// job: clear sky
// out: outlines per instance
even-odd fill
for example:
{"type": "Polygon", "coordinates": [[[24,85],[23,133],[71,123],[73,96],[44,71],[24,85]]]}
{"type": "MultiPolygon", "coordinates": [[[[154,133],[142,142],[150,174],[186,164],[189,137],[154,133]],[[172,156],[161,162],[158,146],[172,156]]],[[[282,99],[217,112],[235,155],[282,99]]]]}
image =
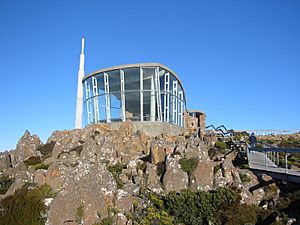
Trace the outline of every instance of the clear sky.
{"type": "Polygon", "coordinates": [[[186,91],[188,108],[204,110],[207,114],[207,124],[223,125],[236,129],[300,129],[300,4],[299,0],[183,0],[153,0],[149,1],[137,0],[106,1],[102,0],[17,0],[0,0],[0,131],[0,150],[13,149],[26,129],[39,135],[45,142],[54,130],[72,129],[74,127],[77,79],[81,39],[83,35],[86,39],[86,73],[110,66],[129,63],[148,62],[159,62],[169,67],[179,75],[186,91]]]}

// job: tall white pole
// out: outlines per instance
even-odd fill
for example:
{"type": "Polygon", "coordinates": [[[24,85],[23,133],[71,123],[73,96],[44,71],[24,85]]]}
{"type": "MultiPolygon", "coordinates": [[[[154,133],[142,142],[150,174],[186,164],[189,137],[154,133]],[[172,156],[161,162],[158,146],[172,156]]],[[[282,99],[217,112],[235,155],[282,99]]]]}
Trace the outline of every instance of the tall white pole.
{"type": "Polygon", "coordinates": [[[82,123],[83,99],[83,88],[82,81],[84,77],[84,58],[85,60],[84,51],[84,38],[82,38],[81,51],[80,57],[80,61],[78,75],[78,79],[77,94],[76,111],[75,128],[77,129],[81,129],[82,127],[82,123]]]}

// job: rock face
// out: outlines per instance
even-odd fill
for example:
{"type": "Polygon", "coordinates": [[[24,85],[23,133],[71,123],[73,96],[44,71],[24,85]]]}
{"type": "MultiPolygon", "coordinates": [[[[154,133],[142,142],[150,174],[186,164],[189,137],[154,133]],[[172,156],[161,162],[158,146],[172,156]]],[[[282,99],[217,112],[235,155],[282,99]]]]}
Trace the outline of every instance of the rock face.
{"type": "Polygon", "coordinates": [[[37,135],[30,135],[29,131],[25,131],[24,135],[21,138],[18,143],[15,151],[14,154],[16,161],[19,162],[24,161],[24,160],[34,156],[38,157],[41,156],[40,152],[38,151],[38,147],[42,146],[44,144],[42,142],[37,135]]]}
{"type": "Polygon", "coordinates": [[[106,217],[108,216],[108,208],[113,206],[114,193],[116,190],[116,184],[110,172],[108,172],[104,164],[93,164],[88,161],[84,161],[74,168],[68,168],[63,165],[60,165],[62,171],[64,171],[62,176],[65,180],[61,192],[56,197],[51,204],[50,207],[49,215],[47,224],[51,225],[62,224],[66,221],[75,220],[82,220],[86,224],[92,224],[97,219],[99,215],[106,217]],[[78,209],[83,204],[83,217],[79,219],[77,213],[78,209]]]}
{"type": "Polygon", "coordinates": [[[131,220],[125,216],[131,211],[135,204],[146,205],[141,196],[145,190],[161,194],[190,188],[196,191],[207,191],[226,186],[237,186],[241,191],[242,201],[249,204],[258,204],[261,200],[264,193],[259,189],[253,193],[249,192],[249,188],[259,183],[255,175],[248,171],[244,171],[252,180],[248,183],[242,183],[239,175],[241,171],[232,165],[232,157],[227,157],[220,163],[219,170],[214,171],[215,164],[208,155],[208,149],[202,140],[196,137],[170,136],[163,134],[154,138],[146,135],[140,131],[134,132],[132,122],[123,123],[118,130],[112,130],[105,125],[95,124],[81,130],[77,129],[68,131],[55,131],[44,145],[36,135],[31,135],[27,130],[18,142],[16,150],[0,154],[0,174],[16,178],[4,197],[11,195],[25,184],[34,182],[38,185],[49,185],[56,195],[49,205],[47,220],[47,225],[77,224],[85,224],[90,225],[110,216],[114,224],[132,224],[131,220]],[[187,174],[180,163],[182,159],[197,161],[195,169],[187,174]],[[42,159],[42,165],[25,166],[23,161],[32,157],[36,157],[42,159]]]}
{"type": "Polygon", "coordinates": [[[232,157],[230,156],[228,157],[226,157],[224,162],[221,164],[220,169],[221,170],[216,171],[216,173],[214,179],[214,185],[217,189],[219,187],[232,186],[237,186],[241,183],[239,175],[238,169],[233,166],[232,161],[232,157]]]}
{"type": "Polygon", "coordinates": [[[180,166],[179,161],[180,157],[177,155],[173,156],[175,157],[167,157],[166,162],[166,171],[163,177],[163,183],[164,187],[167,192],[172,191],[180,191],[187,188],[188,186],[188,174],[183,171],[180,166]]]}
{"type": "Polygon", "coordinates": [[[3,152],[5,153],[0,153],[0,172],[4,172],[6,170],[10,167],[10,163],[9,156],[8,152],[3,152]]]}
{"type": "Polygon", "coordinates": [[[193,190],[197,190],[208,191],[212,189],[213,189],[214,174],[213,173],[213,162],[209,161],[204,161],[200,160],[197,165],[197,166],[193,172],[192,171],[191,180],[191,186],[193,190]]]}

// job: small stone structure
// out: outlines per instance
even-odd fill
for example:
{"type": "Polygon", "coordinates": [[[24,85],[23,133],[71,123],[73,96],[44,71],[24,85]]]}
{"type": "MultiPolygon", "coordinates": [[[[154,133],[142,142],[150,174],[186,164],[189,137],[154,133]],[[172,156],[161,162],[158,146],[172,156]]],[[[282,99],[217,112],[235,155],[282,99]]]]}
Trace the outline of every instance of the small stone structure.
{"type": "Polygon", "coordinates": [[[206,115],[204,112],[197,110],[190,110],[186,112],[184,116],[185,126],[185,130],[190,133],[196,135],[202,139],[204,138],[206,127],[206,115]]]}

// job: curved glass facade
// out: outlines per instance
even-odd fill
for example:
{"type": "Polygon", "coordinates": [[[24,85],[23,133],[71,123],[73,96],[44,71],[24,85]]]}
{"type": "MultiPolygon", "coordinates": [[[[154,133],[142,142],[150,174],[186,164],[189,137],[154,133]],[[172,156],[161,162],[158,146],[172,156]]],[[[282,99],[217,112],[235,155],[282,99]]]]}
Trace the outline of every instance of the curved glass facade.
{"type": "Polygon", "coordinates": [[[126,65],[113,69],[114,68],[99,71],[87,76],[83,79],[84,91],[85,124],[96,123],[108,123],[116,121],[124,121],[128,120],[137,121],[159,121],[166,122],[183,127],[184,125],[185,97],[183,88],[177,76],[163,66],[147,65],[135,66],[126,65]]]}

